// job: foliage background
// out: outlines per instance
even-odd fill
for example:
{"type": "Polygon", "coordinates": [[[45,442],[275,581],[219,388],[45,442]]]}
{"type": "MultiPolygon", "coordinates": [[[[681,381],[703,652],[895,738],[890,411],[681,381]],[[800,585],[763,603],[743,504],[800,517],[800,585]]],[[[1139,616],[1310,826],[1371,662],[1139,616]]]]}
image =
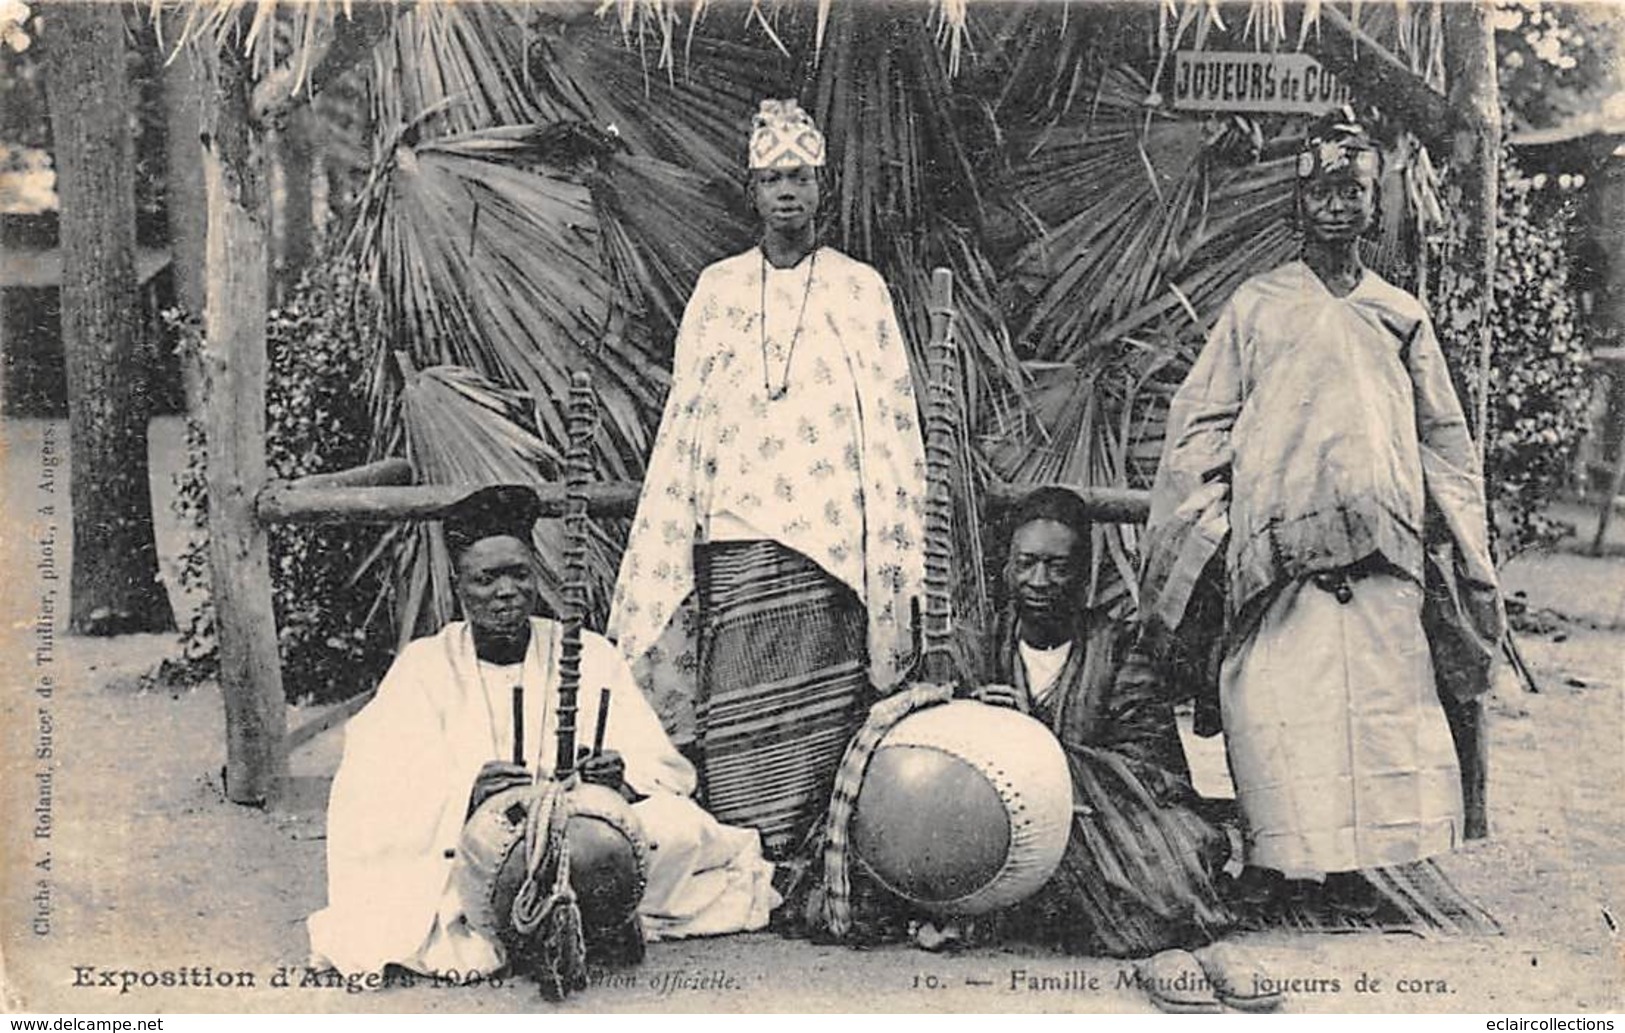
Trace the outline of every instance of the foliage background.
{"type": "MultiPolygon", "coordinates": [[[[1489,377],[1490,429],[1486,439],[1486,478],[1491,505],[1501,524],[1503,552],[1510,554],[1559,538],[1563,532],[1540,514],[1547,504],[1568,482],[1577,448],[1588,429],[1590,351],[1576,319],[1566,242],[1574,207],[1573,196],[1558,195],[1554,203],[1538,204],[1536,181],[1521,174],[1510,150],[1504,154],[1497,228],[1497,263],[1492,328],[1494,357],[1489,377]]],[[[1448,285],[1439,304],[1449,311],[1454,298],[1448,285]]]]}
{"type": "MultiPolygon", "coordinates": [[[[343,458],[301,453],[277,472],[303,473],[385,455],[408,456],[422,482],[467,484],[556,478],[564,444],[564,387],[570,370],[591,370],[605,407],[595,458],[602,477],[640,478],[669,381],[671,341],[688,292],[703,265],[748,246],[754,227],[741,202],[743,140],[759,97],[797,96],[827,130],[832,159],[822,238],[883,272],[922,371],[929,268],[954,270],[965,375],[955,529],[963,570],[959,612],[973,624],[988,613],[978,496],[989,481],[1140,487],[1149,482],[1161,441],[1163,411],[1219,306],[1243,279],[1294,254],[1291,163],[1302,119],[1189,116],[1168,111],[1162,97],[1174,50],[1302,46],[1318,36],[1320,4],[1175,2],[1134,4],[663,3],[617,0],[607,4],[403,5],[358,75],[318,98],[319,145],[365,134],[364,147],[343,146],[343,251],[373,303],[334,353],[363,371],[366,419],[344,428],[369,444],[343,458]]],[[[1507,253],[1521,256],[1494,291],[1544,319],[1498,331],[1493,476],[1500,503],[1526,513],[1561,477],[1559,457],[1577,432],[1578,342],[1536,332],[1561,325],[1567,301],[1552,223],[1518,208],[1508,193],[1507,253]]],[[[1603,16],[1569,4],[1505,4],[1498,35],[1507,104],[1524,125],[1568,117],[1617,77],[1603,16]]],[[[1368,257],[1385,276],[1429,292],[1446,342],[1472,335],[1448,315],[1480,287],[1451,273],[1453,245],[1433,163],[1397,125],[1381,127],[1390,155],[1383,224],[1368,257]]],[[[339,632],[292,632],[296,641],[357,641],[355,620],[389,614],[402,640],[454,614],[444,549],[431,526],[390,531],[370,551],[333,543],[298,555],[369,558],[361,578],[388,607],[340,605],[339,632]]],[[[220,0],[170,14],[169,34],[250,47],[260,67],[297,66],[314,29],[344,15],[344,4],[283,5],[220,0]]],[[[1439,4],[1342,4],[1362,28],[1437,87],[1443,75],[1439,4]]],[[[1097,529],[1095,596],[1132,602],[1135,528],[1097,529]]],[[[622,528],[600,522],[590,554],[597,620],[616,569],[622,528]]],[[[1452,346],[1459,381],[1471,391],[1469,352],[1452,346]]],[[[279,590],[279,613],[298,626],[303,611],[279,590]]],[[[556,557],[556,527],[537,530],[544,555],[556,557]]],[[[307,416],[272,413],[291,435],[307,416]]]]}
{"type": "MultiPolygon", "coordinates": [[[[267,458],[273,477],[291,478],[349,468],[367,461],[370,431],[366,405],[369,305],[349,262],[329,255],[305,273],[285,305],[271,311],[267,325],[270,364],[267,385],[267,458]]],[[[319,526],[275,525],[269,531],[269,555],[283,675],[291,701],[326,702],[346,697],[371,684],[387,665],[392,641],[387,620],[378,620],[386,586],[385,569],[366,560],[380,545],[382,529],[364,525],[319,526]]],[[[188,425],[188,464],[178,478],[175,508],[193,529],[179,565],[182,588],[204,600],[182,632],[182,657],[161,674],[167,681],[187,683],[214,677],[218,664],[213,608],[209,601],[207,509],[203,476],[206,448],[196,420],[188,425]]],[[[169,316],[188,348],[202,345],[197,327],[172,311],[169,316]]]]}

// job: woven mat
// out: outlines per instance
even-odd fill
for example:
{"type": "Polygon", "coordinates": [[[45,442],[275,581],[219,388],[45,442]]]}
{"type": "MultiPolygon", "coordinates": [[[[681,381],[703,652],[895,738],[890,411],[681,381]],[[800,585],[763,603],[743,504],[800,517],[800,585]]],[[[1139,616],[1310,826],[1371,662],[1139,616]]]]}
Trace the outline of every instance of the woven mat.
{"type": "Polygon", "coordinates": [[[1365,873],[1377,890],[1381,906],[1370,917],[1350,914],[1327,907],[1317,892],[1252,908],[1237,904],[1240,928],[1251,930],[1286,930],[1320,933],[1368,932],[1405,933],[1420,936],[1479,936],[1502,935],[1503,928],[1485,908],[1461,891],[1432,860],[1426,860],[1398,866],[1369,870],[1365,873]]]}

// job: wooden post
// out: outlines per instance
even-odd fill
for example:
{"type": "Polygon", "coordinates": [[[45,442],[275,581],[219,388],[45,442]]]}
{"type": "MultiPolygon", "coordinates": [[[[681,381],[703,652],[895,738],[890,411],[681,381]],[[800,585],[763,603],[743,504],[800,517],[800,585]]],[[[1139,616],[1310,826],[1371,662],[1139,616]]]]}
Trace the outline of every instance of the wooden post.
{"type": "Polygon", "coordinates": [[[207,214],[203,378],[211,575],[227,735],[226,794],[234,802],[257,805],[274,803],[287,773],[286,722],[265,530],[257,515],[258,496],[267,483],[265,390],[268,365],[265,328],[270,286],[270,222],[266,130],[286,118],[293,103],[304,104],[321,86],[356,64],[387,31],[398,11],[393,4],[364,4],[324,25],[300,52],[258,80],[242,34],[251,20],[242,12],[223,35],[205,31],[186,41],[204,71],[199,129],[207,214]]]}
{"type": "MultiPolygon", "coordinates": [[[[1498,198],[1501,128],[1495,47],[1490,5],[1483,0],[1447,5],[1445,16],[1445,49],[1448,98],[1455,117],[1451,141],[1452,195],[1449,206],[1463,222],[1462,242],[1464,263],[1479,284],[1476,321],[1477,352],[1468,417],[1482,463],[1488,458],[1490,372],[1493,356],[1493,292],[1497,261],[1495,235],[1498,198]]],[[[1482,697],[1462,702],[1450,701],[1445,707],[1461,766],[1466,838],[1470,839],[1488,836],[1487,761],[1482,697]]],[[[1516,651],[1509,628],[1502,648],[1511,655],[1516,651]]]]}
{"type": "MultiPolygon", "coordinates": [[[[1612,518],[1615,501],[1625,487],[1625,440],[1618,445],[1613,467],[1607,482],[1597,526],[1590,551],[1595,557],[1604,555],[1609,528],[1612,518]]],[[[1625,348],[1598,348],[1593,350],[1592,359],[1593,363],[1609,371],[1611,379],[1616,385],[1625,379],[1625,348]]]]}
{"type": "Polygon", "coordinates": [[[267,358],[264,318],[268,303],[269,271],[268,205],[264,179],[263,141],[251,117],[251,70],[236,47],[201,45],[207,76],[202,132],[204,175],[208,211],[205,334],[205,411],[211,572],[227,733],[226,793],[234,803],[272,804],[287,771],[284,744],[286,721],[265,532],[255,513],[257,495],[268,480],[264,438],[267,358]]]}
{"type": "Polygon", "coordinates": [[[1448,5],[1445,17],[1445,40],[1449,103],[1457,116],[1452,137],[1452,170],[1460,192],[1455,211],[1465,221],[1463,241],[1465,256],[1482,285],[1479,298],[1478,343],[1474,396],[1469,414],[1474,438],[1484,458],[1488,431],[1488,398],[1493,339],[1491,325],[1496,264],[1495,230],[1498,196],[1501,129],[1494,34],[1489,5],[1481,0],[1448,5]]]}

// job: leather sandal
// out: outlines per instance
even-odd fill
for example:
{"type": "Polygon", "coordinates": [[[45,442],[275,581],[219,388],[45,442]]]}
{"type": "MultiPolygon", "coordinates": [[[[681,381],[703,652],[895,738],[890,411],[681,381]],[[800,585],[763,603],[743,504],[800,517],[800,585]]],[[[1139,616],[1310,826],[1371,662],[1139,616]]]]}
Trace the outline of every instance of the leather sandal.
{"type": "Polygon", "coordinates": [[[1285,880],[1279,871],[1247,865],[1234,883],[1236,899],[1245,906],[1253,908],[1261,908],[1275,903],[1285,889],[1285,880]]]}
{"type": "Polygon", "coordinates": [[[1218,1000],[1226,1007],[1245,1012],[1257,1013],[1275,1011],[1284,1002],[1284,995],[1277,987],[1260,960],[1249,951],[1235,944],[1221,942],[1209,945],[1197,951],[1195,956],[1211,984],[1218,1000]]]}
{"type": "Polygon", "coordinates": [[[1180,1014],[1217,1013],[1222,1010],[1221,1003],[1202,965],[1194,955],[1184,949],[1169,949],[1135,963],[1136,982],[1147,994],[1152,1004],[1162,1012],[1180,1014]]]}

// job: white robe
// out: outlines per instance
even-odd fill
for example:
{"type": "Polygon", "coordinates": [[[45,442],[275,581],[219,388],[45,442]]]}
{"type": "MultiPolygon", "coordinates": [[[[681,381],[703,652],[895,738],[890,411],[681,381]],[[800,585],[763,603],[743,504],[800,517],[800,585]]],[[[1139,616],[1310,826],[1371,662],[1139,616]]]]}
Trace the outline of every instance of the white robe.
{"type": "MultiPolygon", "coordinates": [[[[512,759],[512,673],[523,672],[527,762],[551,772],[556,751],[558,650],[563,631],[557,622],[533,618],[533,640],[524,665],[503,670],[478,663],[468,625],[455,621],[436,635],[411,642],[395,661],[372,702],[347,725],[344,755],[334,780],[328,810],[328,906],[307,919],[314,962],[346,973],[375,972],[392,963],[420,972],[494,973],[506,963],[501,945],[470,926],[452,875],[470,790],[485,761],[512,759]]],[[[673,747],[616,649],[599,635],[583,634],[577,743],[590,745],[603,686],[613,690],[604,746],[623,755],[626,784],[646,798],[633,806],[650,848],[647,888],[640,909],[647,939],[662,939],[760,929],[778,900],[756,831],[721,825],[689,798],[695,787],[694,769],[673,747]]]]}
{"type": "Polygon", "coordinates": [[[1287,585],[1272,602],[1254,634],[1224,661],[1219,685],[1227,752],[1240,810],[1246,819],[1247,863],[1298,878],[1402,864],[1456,850],[1465,838],[1462,783],[1453,738],[1436,693],[1433,667],[1421,622],[1422,588],[1406,578],[1381,573],[1354,580],[1349,604],[1306,580],[1287,585]]]}
{"type": "Polygon", "coordinates": [[[699,624],[693,555],[696,542],[766,538],[795,551],[850,587],[866,608],[869,678],[883,693],[893,690],[911,667],[913,647],[910,604],[923,585],[924,448],[906,342],[898,326],[889,289],[876,270],[826,246],[789,270],[771,270],[758,247],[718,262],[703,271],[685,311],[675,348],[672,383],[615,589],[607,631],[630,661],[665,726],[679,742],[694,737],[699,624]]]}

